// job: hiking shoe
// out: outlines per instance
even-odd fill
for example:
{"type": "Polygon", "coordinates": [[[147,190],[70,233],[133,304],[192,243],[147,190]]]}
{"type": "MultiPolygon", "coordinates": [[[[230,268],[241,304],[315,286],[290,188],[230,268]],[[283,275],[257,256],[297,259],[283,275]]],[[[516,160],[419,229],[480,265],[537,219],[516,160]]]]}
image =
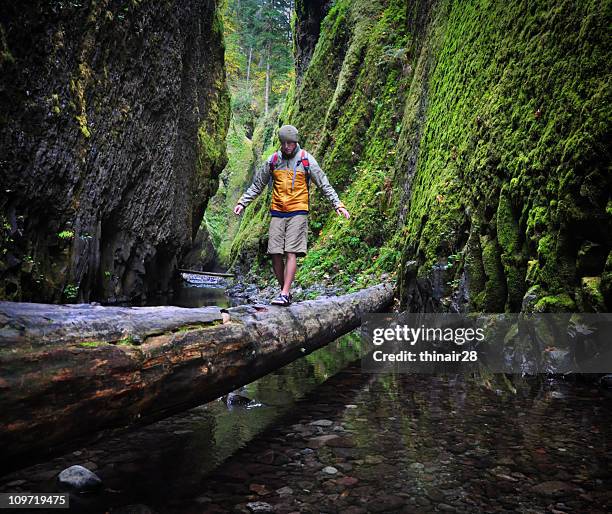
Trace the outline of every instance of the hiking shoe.
{"type": "Polygon", "coordinates": [[[291,300],[290,295],[285,295],[281,293],[274,299],[271,302],[272,305],[287,306],[291,305],[291,300]]]}

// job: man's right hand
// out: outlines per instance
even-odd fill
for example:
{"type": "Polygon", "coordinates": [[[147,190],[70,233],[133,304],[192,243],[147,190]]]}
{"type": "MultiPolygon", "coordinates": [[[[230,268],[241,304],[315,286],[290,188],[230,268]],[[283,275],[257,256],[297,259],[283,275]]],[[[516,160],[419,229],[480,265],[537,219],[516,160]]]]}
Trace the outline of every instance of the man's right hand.
{"type": "Polygon", "coordinates": [[[239,216],[242,212],[244,210],[244,206],[242,204],[238,204],[234,207],[233,211],[235,214],[239,216]]]}

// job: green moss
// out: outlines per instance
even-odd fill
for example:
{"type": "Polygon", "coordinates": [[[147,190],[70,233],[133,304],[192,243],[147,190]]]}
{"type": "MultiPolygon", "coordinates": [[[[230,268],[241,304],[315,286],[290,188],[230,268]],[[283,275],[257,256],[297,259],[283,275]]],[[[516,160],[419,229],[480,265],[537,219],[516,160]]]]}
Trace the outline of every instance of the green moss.
{"type": "Polygon", "coordinates": [[[602,277],[583,277],[581,280],[581,288],[578,293],[578,306],[582,312],[606,312],[605,301],[602,291],[602,277]]]}
{"type": "Polygon", "coordinates": [[[222,324],[222,320],[214,320],[207,323],[197,323],[193,324],[185,325],[175,330],[168,332],[168,334],[173,333],[184,333],[193,331],[200,330],[216,326],[222,324]]]}
{"type": "Polygon", "coordinates": [[[238,230],[240,219],[231,212],[242,194],[250,168],[249,164],[252,156],[252,142],[245,136],[244,128],[235,118],[227,135],[228,162],[222,173],[217,193],[209,202],[204,221],[211,237],[221,263],[226,266],[230,266],[230,256],[231,246],[238,230]]]}
{"type": "Polygon", "coordinates": [[[500,257],[500,249],[496,240],[486,237],[481,237],[482,256],[482,262],[486,277],[483,306],[484,311],[489,312],[503,312],[505,308],[507,293],[507,288],[500,257]]]}
{"type": "Polygon", "coordinates": [[[63,292],[64,298],[68,301],[72,301],[77,299],[79,290],[79,286],[76,284],[74,284],[70,283],[72,284],[67,284],[64,288],[63,292]]]}
{"type": "Polygon", "coordinates": [[[104,341],[85,341],[87,342],[82,342],[77,345],[78,346],[84,348],[95,348],[106,345],[109,345],[109,343],[104,341]]]}
{"type": "Polygon", "coordinates": [[[568,294],[561,294],[557,295],[552,295],[546,296],[538,300],[534,308],[534,312],[543,313],[566,312],[574,312],[576,309],[576,304],[568,294]]]}
{"type": "Polygon", "coordinates": [[[60,239],[66,240],[70,240],[74,238],[74,232],[70,230],[63,230],[57,234],[57,237],[60,239]]]}
{"type": "Polygon", "coordinates": [[[520,252],[520,235],[518,223],[512,210],[510,200],[508,196],[507,189],[503,186],[499,199],[496,223],[498,241],[503,251],[505,256],[512,256],[520,252]]]}
{"type": "Polygon", "coordinates": [[[483,306],[482,302],[484,299],[484,293],[486,281],[486,276],[484,267],[479,235],[480,225],[477,221],[471,226],[470,234],[465,251],[465,269],[467,274],[470,297],[472,308],[477,311],[482,310],[483,306]]]}
{"type": "MultiPolygon", "coordinates": [[[[411,195],[407,223],[410,232],[420,238],[406,247],[414,257],[422,256],[424,271],[439,259],[439,249],[450,244],[438,233],[452,222],[450,213],[436,209],[435,195],[443,195],[446,204],[451,194],[477,213],[495,206],[495,219],[484,218],[484,229],[495,233],[502,251],[503,277],[508,289],[507,309],[516,310],[525,287],[526,263],[531,260],[529,280],[545,285],[547,290],[561,293],[575,286],[576,282],[572,239],[583,236],[576,227],[586,227],[603,204],[597,196],[606,180],[586,180],[590,170],[583,168],[599,166],[590,151],[605,159],[602,127],[609,123],[610,115],[602,88],[606,80],[600,68],[607,58],[602,44],[600,18],[606,8],[590,1],[579,5],[568,1],[544,3],[526,13],[517,2],[487,4],[486,9],[479,2],[462,5],[449,1],[441,3],[432,24],[427,45],[443,42],[436,52],[429,81],[427,114],[419,147],[417,169],[411,184],[411,195]],[[591,199],[593,207],[576,207],[584,204],[578,195],[591,199]],[[577,39],[581,31],[591,34],[588,42],[577,39]],[[449,192],[446,183],[459,180],[459,186],[449,192]],[[521,24],[514,23],[518,12],[521,18],[521,24]],[[594,110],[584,111],[590,104],[594,110]]],[[[410,109],[402,125],[413,128],[416,109],[410,109]]],[[[455,241],[461,241],[461,232],[452,235],[455,241]]],[[[415,155],[407,154],[405,163],[415,155]]]]}
{"type": "Polygon", "coordinates": [[[14,57],[9,48],[6,37],[6,33],[3,25],[0,23],[0,70],[8,65],[14,65],[16,61],[14,57]]]}
{"type": "Polygon", "coordinates": [[[132,335],[127,335],[119,340],[114,344],[128,346],[133,346],[138,345],[140,344],[140,340],[134,336],[132,335]]]}

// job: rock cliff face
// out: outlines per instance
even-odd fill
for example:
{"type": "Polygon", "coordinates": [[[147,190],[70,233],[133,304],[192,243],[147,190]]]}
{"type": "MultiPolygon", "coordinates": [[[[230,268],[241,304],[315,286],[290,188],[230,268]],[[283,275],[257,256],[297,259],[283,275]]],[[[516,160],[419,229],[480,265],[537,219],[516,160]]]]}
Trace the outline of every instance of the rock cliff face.
{"type": "Polygon", "coordinates": [[[192,245],[207,203],[217,188],[217,177],[226,162],[224,141],[229,117],[229,99],[225,83],[222,26],[214,0],[153,1],[129,2],[97,0],[91,2],[43,1],[7,4],[0,15],[0,144],[2,184],[0,195],[0,271],[1,277],[0,298],[27,301],[111,301],[143,299],[148,294],[169,289],[178,261],[192,245]]]}
{"type": "Polygon", "coordinates": [[[294,26],[296,81],[299,83],[309,64],[320,34],[320,30],[321,22],[327,14],[332,3],[334,3],[330,0],[325,1],[317,0],[303,0],[295,4],[296,14],[296,22],[294,26]]]}
{"type": "MultiPolygon", "coordinates": [[[[612,53],[606,37],[612,2],[553,0],[532,4],[519,1],[475,1],[337,0],[327,12],[324,1],[317,4],[325,16],[318,27],[307,17],[296,17],[296,43],[309,42],[301,53],[309,54],[313,37],[316,45],[291,95],[280,121],[296,124],[305,136],[303,145],[317,157],[354,217],[349,223],[337,218],[316,194],[311,206],[310,252],[299,269],[298,279],[305,283],[335,278],[353,289],[377,280],[384,272],[398,277],[401,304],[410,310],[549,311],[609,311],[612,307],[612,214],[609,140],[612,114],[609,68],[612,53]]],[[[267,206],[261,201],[244,220],[257,230],[267,206]]],[[[252,237],[235,243],[234,255],[243,254],[266,238],[255,242],[252,237]]],[[[313,2],[297,1],[297,11],[314,12],[313,2]]]]}

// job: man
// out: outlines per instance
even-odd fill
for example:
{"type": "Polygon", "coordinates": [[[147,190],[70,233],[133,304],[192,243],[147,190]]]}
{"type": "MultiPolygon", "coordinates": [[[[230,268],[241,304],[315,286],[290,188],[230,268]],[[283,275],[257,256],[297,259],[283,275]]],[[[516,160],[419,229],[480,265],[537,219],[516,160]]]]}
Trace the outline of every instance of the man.
{"type": "Polygon", "coordinates": [[[350,215],[313,156],[299,147],[298,129],[291,125],[285,125],[279,129],[280,152],[275,152],[256,173],[252,184],[240,199],[234,209],[235,215],[240,215],[244,208],[258,196],[272,177],[272,186],[271,221],[269,231],[268,252],[272,258],[273,269],[282,291],[271,303],[277,305],[288,306],[291,302],[291,285],[294,279],[297,265],[297,256],[305,256],[307,247],[307,240],[309,200],[309,182],[311,178],[331,203],[338,214],[348,219],[350,215]]]}

